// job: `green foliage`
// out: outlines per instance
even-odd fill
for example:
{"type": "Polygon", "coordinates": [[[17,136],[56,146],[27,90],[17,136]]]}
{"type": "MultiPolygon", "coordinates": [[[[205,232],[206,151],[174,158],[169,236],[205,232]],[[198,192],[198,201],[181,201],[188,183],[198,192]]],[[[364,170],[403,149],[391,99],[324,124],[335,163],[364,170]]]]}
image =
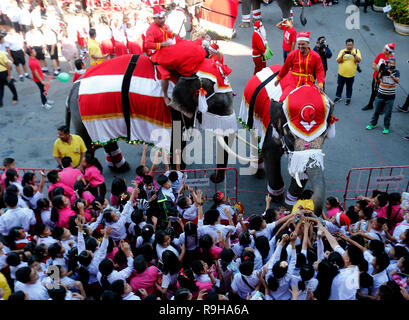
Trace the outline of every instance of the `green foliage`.
{"type": "Polygon", "coordinates": [[[374,0],[374,5],[379,7],[383,7],[387,5],[386,4],[387,0],[374,0]]]}
{"type": "Polygon", "coordinates": [[[388,3],[392,6],[392,10],[388,12],[390,16],[395,22],[402,24],[409,25],[409,0],[389,0],[388,3]]]}

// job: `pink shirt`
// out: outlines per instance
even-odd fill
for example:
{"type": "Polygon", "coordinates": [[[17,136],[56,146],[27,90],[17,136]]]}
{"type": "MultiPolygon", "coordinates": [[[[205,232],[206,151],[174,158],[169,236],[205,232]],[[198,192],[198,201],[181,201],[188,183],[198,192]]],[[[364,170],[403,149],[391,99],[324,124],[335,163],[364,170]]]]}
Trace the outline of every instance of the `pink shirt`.
{"type": "Polygon", "coordinates": [[[88,191],[84,191],[82,195],[82,199],[84,199],[89,204],[90,204],[94,201],[95,197],[88,191]]]}
{"type": "MultiPolygon", "coordinates": [[[[0,179],[0,183],[3,188],[6,189],[5,183],[6,175],[7,170],[6,170],[1,174],[0,179]]],[[[19,176],[18,181],[20,181],[21,183],[22,179],[21,177],[21,173],[16,167],[15,171],[16,170],[19,176]]]]}
{"type": "Polygon", "coordinates": [[[103,176],[98,169],[94,166],[91,166],[87,168],[86,167],[84,177],[87,182],[89,182],[89,183],[91,187],[95,187],[104,183],[104,178],[103,176]]]}
{"type": "Polygon", "coordinates": [[[222,251],[223,249],[217,246],[212,246],[209,251],[210,256],[215,260],[215,259],[219,259],[222,251]]]}
{"type": "Polygon", "coordinates": [[[65,192],[65,196],[67,196],[70,200],[72,205],[73,204],[75,203],[76,197],[75,193],[72,187],[66,185],[60,182],[58,182],[56,183],[51,185],[48,189],[48,193],[49,193],[54,189],[57,187],[61,187],[63,188],[65,192]]]}
{"type": "MultiPolygon", "coordinates": [[[[392,208],[391,212],[390,219],[392,219],[391,223],[391,227],[389,231],[390,234],[392,234],[394,230],[398,223],[402,222],[404,220],[401,213],[402,213],[402,209],[401,209],[400,205],[393,205],[392,208]]],[[[387,209],[389,205],[383,207],[377,211],[377,217],[387,218],[387,209]]]]}
{"type": "Polygon", "coordinates": [[[60,173],[59,171],[60,181],[60,182],[65,184],[66,185],[71,187],[72,189],[77,179],[78,175],[82,175],[81,171],[78,169],[77,169],[70,167],[66,167],[68,168],[64,168],[60,173]]]}
{"type": "MultiPolygon", "coordinates": [[[[110,198],[110,200],[109,200],[112,206],[117,206],[118,204],[118,196],[116,196],[111,193],[110,198]]],[[[131,187],[127,187],[127,193],[132,194],[133,190],[135,190],[131,187]]]]}
{"type": "Polygon", "coordinates": [[[106,258],[108,259],[112,259],[110,260],[114,261],[114,257],[115,255],[119,250],[116,246],[111,252],[106,254],[106,258]]]}
{"type": "Polygon", "coordinates": [[[134,271],[133,276],[130,282],[131,288],[133,289],[134,293],[138,293],[137,289],[145,288],[148,294],[152,294],[154,292],[155,284],[157,280],[158,276],[158,269],[154,266],[149,266],[143,273],[139,274],[135,273],[134,271]]]}
{"type": "Polygon", "coordinates": [[[57,224],[58,227],[61,227],[68,228],[68,223],[71,216],[75,216],[77,214],[69,207],[65,207],[67,208],[60,209],[58,210],[59,218],[57,224]]]}
{"type": "Polygon", "coordinates": [[[337,214],[337,213],[343,211],[340,208],[336,207],[337,208],[332,208],[327,211],[327,218],[331,218],[333,216],[337,214]]]}

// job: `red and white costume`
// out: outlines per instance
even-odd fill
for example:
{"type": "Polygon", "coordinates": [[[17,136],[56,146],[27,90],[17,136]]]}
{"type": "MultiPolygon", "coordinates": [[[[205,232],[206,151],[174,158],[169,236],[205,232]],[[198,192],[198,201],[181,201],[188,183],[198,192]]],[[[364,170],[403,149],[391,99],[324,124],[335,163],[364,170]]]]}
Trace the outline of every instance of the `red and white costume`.
{"type": "Polygon", "coordinates": [[[256,21],[254,24],[254,30],[252,38],[252,56],[255,67],[253,75],[260,71],[261,70],[266,67],[266,62],[263,56],[266,50],[267,42],[265,37],[261,31],[262,23],[261,21],[256,21]]]}
{"type": "MultiPolygon", "coordinates": [[[[280,80],[289,73],[289,84],[283,91],[280,102],[284,101],[284,100],[291,91],[300,86],[305,85],[313,85],[316,77],[318,84],[322,86],[325,81],[325,73],[320,55],[308,47],[308,53],[304,56],[298,49],[289,53],[286,60],[277,77],[277,80],[280,80]]],[[[309,42],[309,32],[299,32],[299,36],[297,37],[297,41],[303,40],[309,42]]]]}
{"type": "MultiPolygon", "coordinates": [[[[158,56],[160,55],[161,43],[165,42],[174,37],[174,33],[168,30],[166,24],[161,27],[153,21],[149,27],[146,32],[145,45],[148,55],[150,55],[153,62],[157,62],[158,56]]],[[[157,64],[157,68],[161,75],[161,78],[165,79],[166,78],[171,78],[168,70],[157,64]]],[[[154,17],[163,17],[165,13],[163,9],[159,6],[154,6],[154,17]]]]}

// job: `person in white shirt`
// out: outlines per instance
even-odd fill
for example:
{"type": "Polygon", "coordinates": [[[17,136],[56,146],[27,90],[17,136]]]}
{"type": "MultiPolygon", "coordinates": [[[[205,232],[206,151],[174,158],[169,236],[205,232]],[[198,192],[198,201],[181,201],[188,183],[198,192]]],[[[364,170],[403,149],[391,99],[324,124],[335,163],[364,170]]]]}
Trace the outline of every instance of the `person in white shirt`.
{"type": "MultiPolygon", "coordinates": [[[[199,239],[203,234],[208,234],[212,237],[214,242],[218,242],[218,238],[217,231],[222,233],[223,238],[225,238],[229,232],[231,233],[236,231],[236,227],[233,225],[233,221],[231,219],[231,215],[230,218],[231,224],[227,226],[220,224],[220,215],[218,210],[212,209],[205,212],[204,219],[200,217],[200,213],[199,211],[198,229],[198,233],[199,239]],[[206,224],[203,222],[206,221],[206,224]]],[[[228,239],[229,243],[230,246],[230,239],[228,239]]]]}
{"type": "Polygon", "coordinates": [[[16,280],[17,280],[15,284],[14,291],[22,291],[29,296],[29,300],[48,300],[49,296],[47,288],[40,282],[39,278],[40,278],[36,270],[27,266],[21,268],[16,271],[16,280]]]}
{"type": "Polygon", "coordinates": [[[29,10],[28,9],[28,5],[26,4],[22,4],[21,9],[21,13],[20,15],[21,19],[20,21],[21,31],[24,36],[29,30],[31,23],[31,14],[29,10]]]}
{"type": "Polygon", "coordinates": [[[43,25],[41,28],[44,38],[44,42],[48,52],[52,61],[54,72],[54,76],[58,76],[60,69],[60,64],[58,56],[58,46],[57,35],[55,31],[46,25],[43,25]]]}
{"type": "Polygon", "coordinates": [[[25,208],[18,208],[18,196],[14,193],[7,192],[4,200],[8,209],[4,214],[0,216],[0,233],[5,236],[7,236],[12,228],[17,227],[23,227],[27,233],[30,229],[30,225],[35,225],[36,221],[34,213],[31,209],[25,208]]]}
{"type": "Polygon", "coordinates": [[[97,275],[98,280],[104,290],[108,289],[111,283],[116,280],[120,279],[125,280],[129,277],[134,269],[133,262],[133,255],[130,248],[129,244],[125,242],[121,242],[119,246],[124,253],[127,259],[127,267],[120,271],[114,270],[114,264],[111,259],[106,259],[108,258],[103,259],[99,265],[99,271],[97,275]]]}
{"type": "Polygon", "coordinates": [[[125,280],[119,279],[112,282],[110,289],[114,292],[123,300],[141,300],[140,297],[134,294],[131,287],[125,280]]]}
{"type": "Polygon", "coordinates": [[[241,299],[247,299],[248,296],[253,294],[253,292],[257,291],[260,284],[260,278],[263,271],[262,270],[258,271],[258,272],[254,270],[254,265],[253,261],[249,260],[245,260],[240,264],[239,269],[240,272],[234,275],[233,280],[231,284],[231,289],[233,294],[237,294],[241,299]]]}
{"type": "Polygon", "coordinates": [[[35,28],[39,28],[42,26],[43,22],[41,15],[41,8],[38,4],[31,12],[31,20],[32,24],[35,28]]]}
{"type": "Polygon", "coordinates": [[[24,72],[24,76],[28,79],[30,79],[27,68],[23,50],[24,48],[24,38],[12,27],[7,34],[5,38],[6,47],[9,58],[14,64],[20,79],[20,81],[24,81],[23,73],[21,72],[20,65],[23,67],[24,72]]]}
{"type": "Polygon", "coordinates": [[[45,60],[44,50],[45,42],[44,36],[40,30],[35,28],[33,25],[30,27],[30,31],[26,33],[26,42],[27,46],[32,48],[34,49],[36,53],[35,58],[39,61],[41,66],[42,66],[42,71],[47,73],[48,69],[47,64],[45,60]]]}
{"type": "Polygon", "coordinates": [[[170,243],[171,243],[171,239],[169,235],[163,230],[158,230],[156,233],[155,237],[156,245],[156,251],[158,259],[162,259],[162,254],[165,250],[169,250],[173,252],[179,259],[181,262],[183,258],[185,253],[183,249],[184,247],[184,243],[181,244],[181,248],[182,250],[180,254],[179,254],[178,250],[173,247],[170,243]]]}
{"type": "Polygon", "coordinates": [[[12,23],[13,27],[15,28],[17,32],[20,32],[21,13],[21,10],[17,3],[17,2],[12,1],[11,4],[10,8],[7,10],[7,14],[9,18],[12,23]]]}

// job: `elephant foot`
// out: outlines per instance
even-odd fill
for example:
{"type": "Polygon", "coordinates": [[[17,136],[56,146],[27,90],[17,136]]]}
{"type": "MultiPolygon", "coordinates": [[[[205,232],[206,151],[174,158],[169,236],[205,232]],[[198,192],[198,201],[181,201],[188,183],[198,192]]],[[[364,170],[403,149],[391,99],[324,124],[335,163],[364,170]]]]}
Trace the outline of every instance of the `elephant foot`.
{"type": "Polygon", "coordinates": [[[258,168],[256,173],[254,175],[257,179],[261,179],[265,177],[265,170],[262,168],[258,168]]]}
{"type": "Polygon", "coordinates": [[[117,173],[122,173],[126,172],[130,170],[130,167],[128,163],[129,162],[125,162],[122,166],[118,168],[116,167],[109,166],[109,169],[114,172],[117,173]]]}
{"type": "Polygon", "coordinates": [[[225,177],[225,171],[222,171],[222,174],[220,171],[216,174],[212,174],[210,177],[210,181],[216,184],[217,184],[224,181],[225,177]]]}
{"type": "Polygon", "coordinates": [[[270,192],[269,194],[271,198],[271,201],[275,203],[279,203],[283,201],[284,199],[284,194],[278,195],[272,195],[270,192]]]}

